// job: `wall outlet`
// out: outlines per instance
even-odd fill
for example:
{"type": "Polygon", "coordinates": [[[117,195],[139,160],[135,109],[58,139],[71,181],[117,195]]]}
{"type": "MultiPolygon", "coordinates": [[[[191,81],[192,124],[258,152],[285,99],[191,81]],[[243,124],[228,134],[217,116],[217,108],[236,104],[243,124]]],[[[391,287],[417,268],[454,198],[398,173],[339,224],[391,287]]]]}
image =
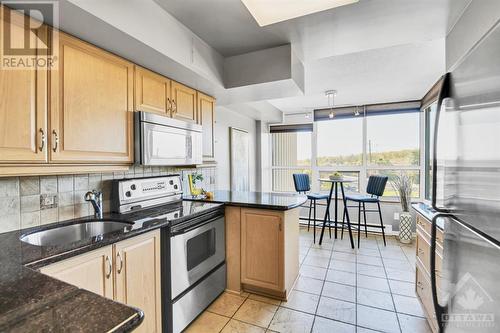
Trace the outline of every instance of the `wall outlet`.
{"type": "Polygon", "coordinates": [[[58,207],[58,199],[57,194],[42,194],[44,195],[40,195],[40,209],[42,210],[54,208],[58,207]]]}
{"type": "Polygon", "coordinates": [[[395,212],[394,215],[394,220],[399,220],[399,215],[401,215],[397,212],[395,212]]]}

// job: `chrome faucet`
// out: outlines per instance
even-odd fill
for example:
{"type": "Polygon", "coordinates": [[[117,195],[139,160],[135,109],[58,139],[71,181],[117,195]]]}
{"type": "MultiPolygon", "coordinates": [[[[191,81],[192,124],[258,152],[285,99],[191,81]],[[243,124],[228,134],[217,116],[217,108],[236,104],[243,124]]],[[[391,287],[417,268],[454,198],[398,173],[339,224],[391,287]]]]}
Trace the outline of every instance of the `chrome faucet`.
{"type": "Polygon", "coordinates": [[[86,193],[84,199],[85,197],[85,201],[89,202],[93,205],[94,211],[94,216],[97,218],[102,219],[103,217],[103,199],[102,201],[103,196],[102,192],[95,190],[86,193]]]}

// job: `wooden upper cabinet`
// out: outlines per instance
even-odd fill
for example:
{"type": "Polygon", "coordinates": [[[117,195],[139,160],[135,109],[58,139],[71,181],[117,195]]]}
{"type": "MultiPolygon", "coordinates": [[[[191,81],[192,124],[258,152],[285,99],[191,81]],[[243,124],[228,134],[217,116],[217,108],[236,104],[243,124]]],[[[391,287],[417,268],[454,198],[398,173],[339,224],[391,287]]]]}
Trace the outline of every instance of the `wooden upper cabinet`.
{"type": "Polygon", "coordinates": [[[193,89],[183,85],[177,82],[173,81],[171,85],[172,97],[172,117],[181,120],[191,122],[197,122],[197,92],[193,89]]]}
{"type": "Polygon", "coordinates": [[[137,332],[157,333],[161,332],[161,283],[160,240],[160,231],[154,231],[146,234],[125,240],[115,244],[116,286],[116,300],[143,310],[145,315],[143,323],[137,328],[137,332]]]}
{"type": "Polygon", "coordinates": [[[51,109],[50,113],[51,121],[51,145],[50,149],[52,162],[67,163],[101,163],[116,164],[133,162],[133,86],[134,68],[133,64],[98,48],[63,33],[59,33],[59,69],[51,71],[51,109]]]}
{"type": "Polygon", "coordinates": [[[198,92],[197,96],[198,102],[198,122],[202,124],[203,132],[203,157],[204,161],[215,161],[215,99],[212,97],[198,92]]]}
{"type": "MultiPolygon", "coordinates": [[[[41,163],[47,161],[47,72],[45,68],[23,70],[0,68],[0,163],[41,163]]],[[[11,37],[11,45],[16,46],[23,45],[25,32],[23,23],[24,17],[13,10],[10,17],[11,37]]],[[[47,27],[43,26],[35,33],[29,31],[30,45],[36,45],[40,43],[39,37],[47,32],[47,27]]],[[[4,46],[4,34],[0,35],[0,43],[4,46]]],[[[4,26],[3,18],[0,18],[2,26],[4,26]]],[[[4,8],[5,12],[9,10],[4,8]]]]}
{"type": "Polygon", "coordinates": [[[170,99],[170,80],[162,76],[140,67],[136,66],[135,69],[135,110],[140,111],[153,112],[162,115],[170,115],[171,102],[170,99]]]}
{"type": "Polygon", "coordinates": [[[284,240],[282,228],[282,213],[262,210],[241,208],[241,281],[242,283],[267,289],[280,292],[284,289],[284,240]]]}
{"type": "Polygon", "coordinates": [[[87,253],[46,266],[40,269],[42,273],[78,287],[108,298],[113,299],[113,276],[112,253],[112,246],[107,246],[87,253]]]}

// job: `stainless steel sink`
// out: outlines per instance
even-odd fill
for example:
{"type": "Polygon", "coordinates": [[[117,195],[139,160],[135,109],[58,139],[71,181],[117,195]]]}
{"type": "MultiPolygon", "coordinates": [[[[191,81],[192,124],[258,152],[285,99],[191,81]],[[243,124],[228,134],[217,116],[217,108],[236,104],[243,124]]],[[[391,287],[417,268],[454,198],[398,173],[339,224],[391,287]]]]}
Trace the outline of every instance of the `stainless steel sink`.
{"type": "Polygon", "coordinates": [[[21,237],[20,240],[33,245],[42,246],[58,246],[72,243],[111,233],[116,231],[123,230],[128,227],[131,227],[133,223],[120,222],[114,221],[101,220],[99,221],[93,221],[64,226],[36,232],[21,237]]]}

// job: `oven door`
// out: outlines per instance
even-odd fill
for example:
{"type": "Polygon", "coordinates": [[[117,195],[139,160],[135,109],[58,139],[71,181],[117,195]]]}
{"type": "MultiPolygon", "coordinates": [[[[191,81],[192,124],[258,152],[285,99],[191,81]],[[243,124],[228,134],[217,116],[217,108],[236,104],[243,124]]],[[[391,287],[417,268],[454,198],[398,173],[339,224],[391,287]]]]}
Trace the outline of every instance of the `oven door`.
{"type": "Polygon", "coordinates": [[[171,251],[172,301],[174,299],[225,260],[225,230],[224,217],[223,216],[212,219],[201,225],[191,226],[183,230],[178,230],[171,238],[171,251]]]}

